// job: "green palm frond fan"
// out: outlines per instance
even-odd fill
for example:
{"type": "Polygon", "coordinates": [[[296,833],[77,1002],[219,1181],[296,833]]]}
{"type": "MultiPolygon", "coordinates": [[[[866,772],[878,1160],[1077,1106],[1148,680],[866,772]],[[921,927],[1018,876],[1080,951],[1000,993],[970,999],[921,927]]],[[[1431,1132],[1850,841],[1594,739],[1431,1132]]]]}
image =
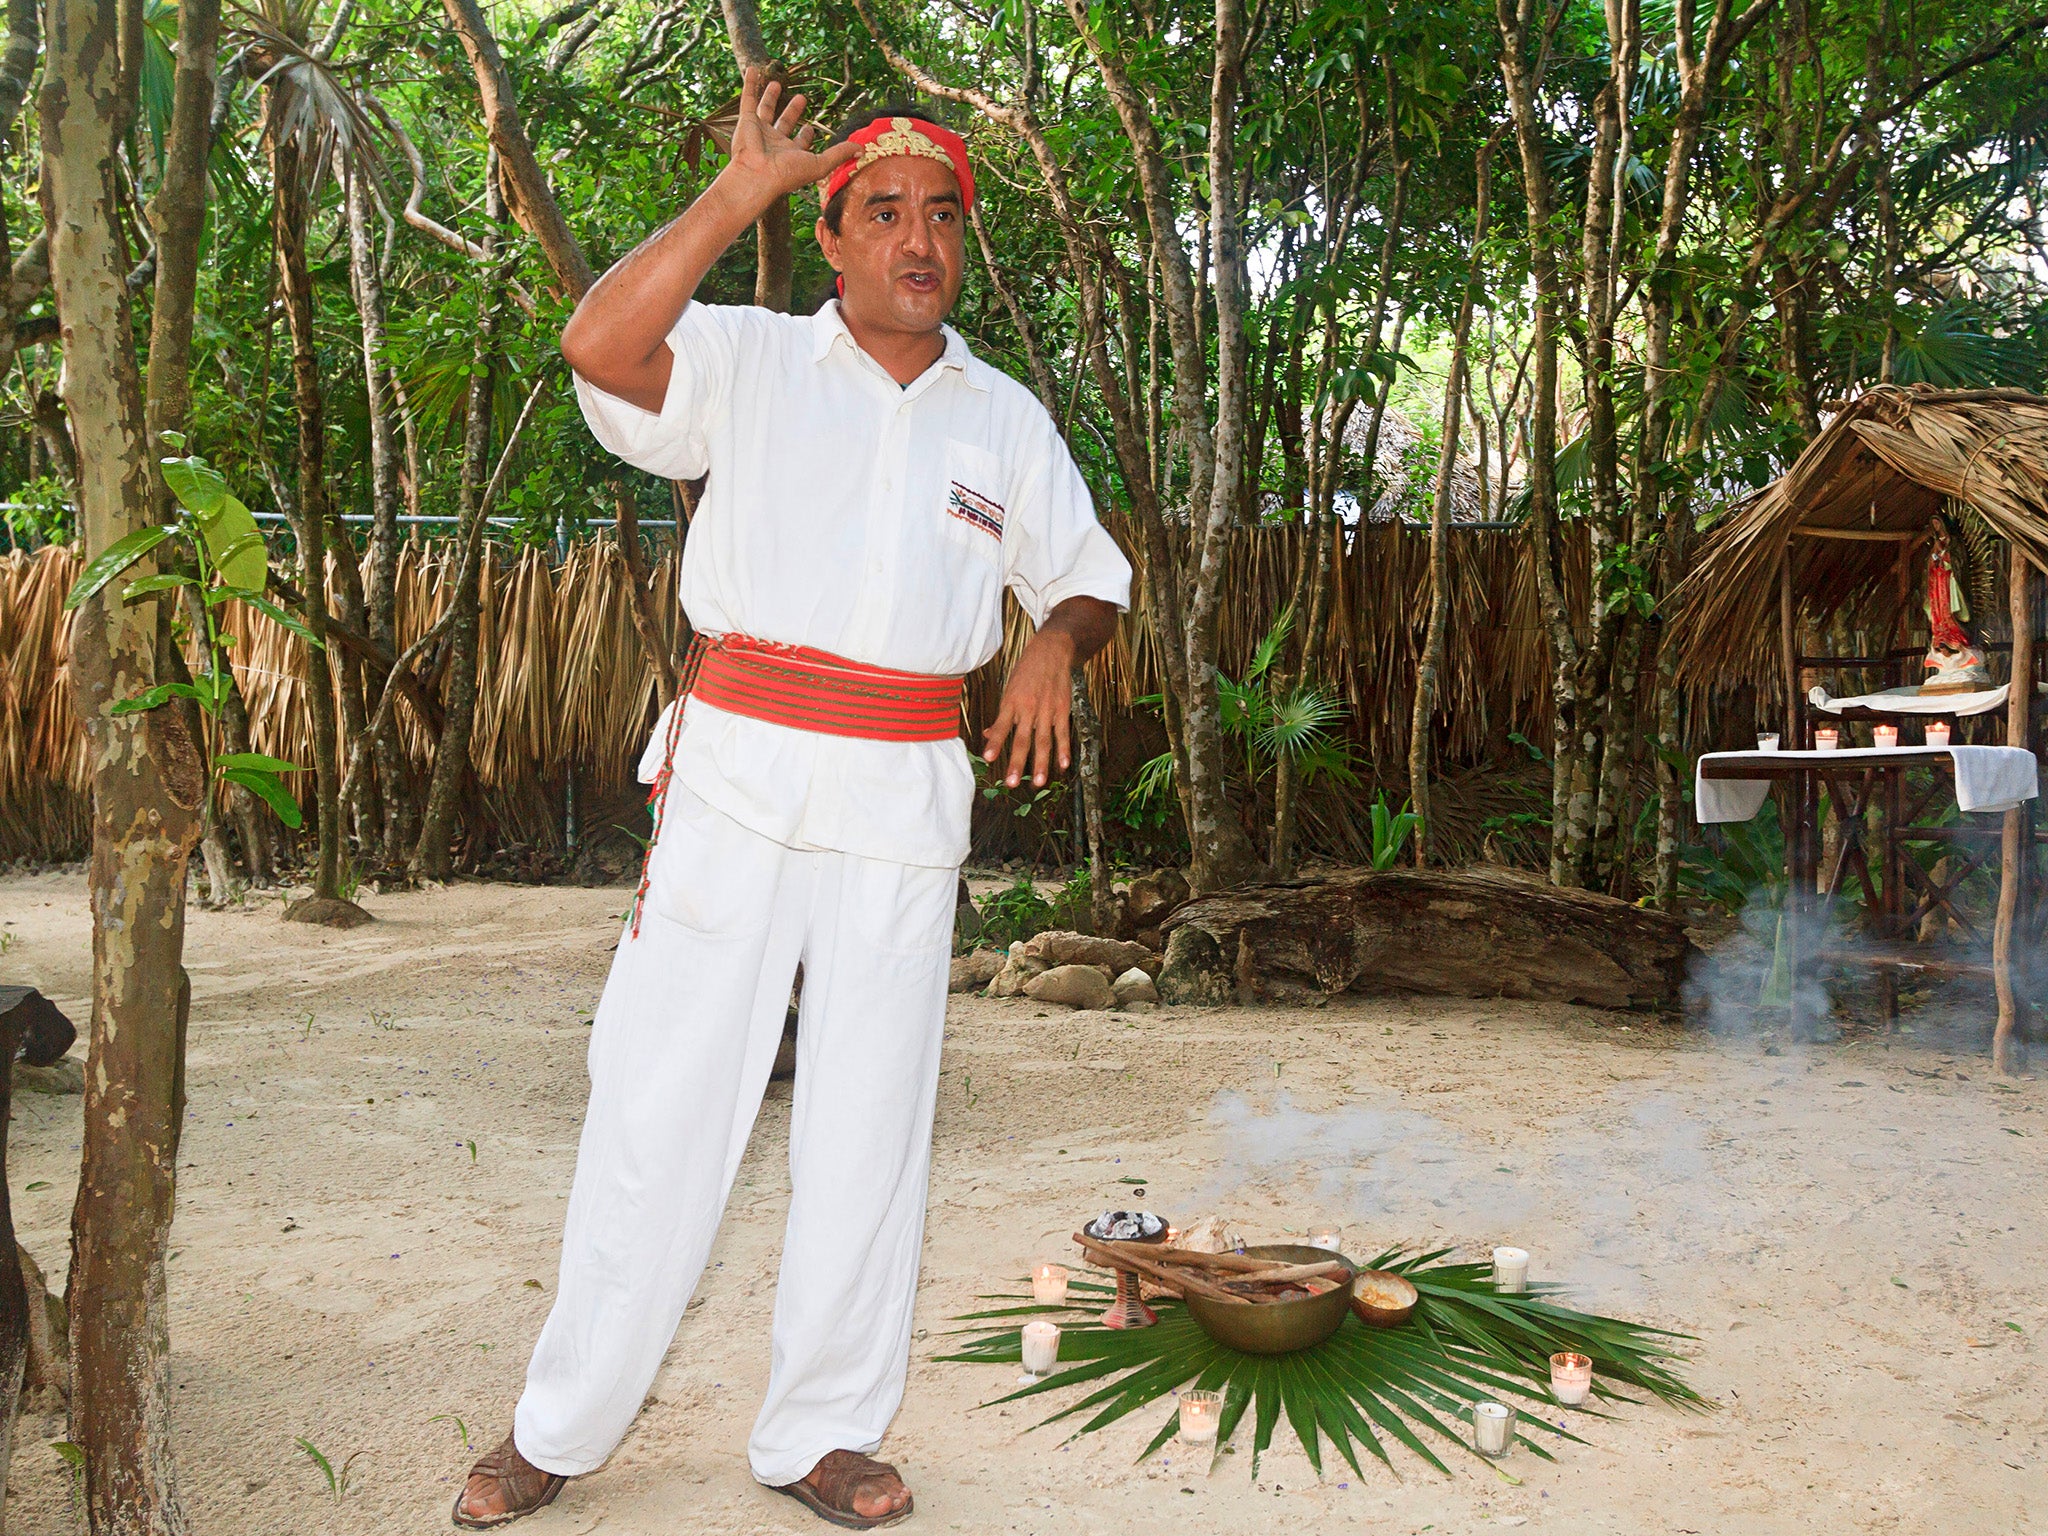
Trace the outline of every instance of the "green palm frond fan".
{"type": "MultiPolygon", "coordinates": [[[[1367,1267],[1397,1271],[1414,1283],[1421,1298],[1410,1321],[1391,1330],[1368,1327],[1349,1314],[1334,1335],[1314,1347],[1283,1355],[1244,1354],[1214,1340],[1171,1298],[1153,1301],[1159,1320],[1149,1328],[1114,1330],[1098,1326],[1092,1316],[1114,1288],[1079,1278],[1070,1283],[1070,1306],[1032,1305],[1025,1297],[989,1296],[986,1300],[1023,1302],[963,1315],[965,1341],[939,1360],[992,1365],[1020,1363],[1022,1322],[1043,1316],[1061,1324],[1060,1369],[985,1406],[1088,1386],[1086,1394],[1031,1427],[1083,1418],[1072,1437],[1097,1431],[1184,1387],[1220,1392],[1223,1400],[1216,1455],[1250,1414],[1253,1476],[1283,1417],[1320,1477],[1325,1439],[1360,1476],[1359,1448],[1392,1469],[1389,1443],[1405,1448],[1448,1476],[1438,1444],[1473,1456],[1511,1482],[1510,1474],[1475,1452],[1457,1426],[1473,1401],[1489,1399],[1540,1404],[1545,1434],[1585,1443],[1558,1423],[1548,1394],[1548,1357],[1564,1350],[1588,1355],[1595,1362],[1595,1397],[1607,1404],[1640,1401],[1625,1388],[1692,1410],[1711,1406],[1675,1373],[1689,1336],[1568,1308],[1555,1299],[1560,1288],[1539,1283],[1518,1294],[1496,1290],[1488,1264],[1445,1262],[1449,1248],[1414,1254],[1389,1250],[1367,1267]],[[998,1319],[1016,1321],[995,1331],[983,1331],[998,1319]]],[[[1143,1461],[1164,1446],[1179,1430],[1178,1408],[1138,1455],[1143,1461]]],[[[1555,1460],[1548,1448],[1521,1432],[1518,1444],[1543,1460],[1555,1460]]]]}

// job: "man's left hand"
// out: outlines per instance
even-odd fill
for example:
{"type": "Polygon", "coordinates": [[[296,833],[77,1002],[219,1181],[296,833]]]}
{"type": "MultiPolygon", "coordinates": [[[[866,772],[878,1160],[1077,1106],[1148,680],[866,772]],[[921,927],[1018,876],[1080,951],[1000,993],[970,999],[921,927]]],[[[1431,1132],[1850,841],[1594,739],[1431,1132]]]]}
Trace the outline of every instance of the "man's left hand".
{"type": "Polygon", "coordinates": [[[1045,787],[1055,768],[1064,773],[1071,765],[1070,728],[1072,669],[1100,649],[1113,634],[1117,610],[1112,604],[1093,598],[1071,598],[1056,607],[1025,650],[1006,685],[997,716],[985,733],[984,761],[994,764],[1007,752],[1006,785],[1019,788],[1028,767],[1034,787],[1045,787]]]}

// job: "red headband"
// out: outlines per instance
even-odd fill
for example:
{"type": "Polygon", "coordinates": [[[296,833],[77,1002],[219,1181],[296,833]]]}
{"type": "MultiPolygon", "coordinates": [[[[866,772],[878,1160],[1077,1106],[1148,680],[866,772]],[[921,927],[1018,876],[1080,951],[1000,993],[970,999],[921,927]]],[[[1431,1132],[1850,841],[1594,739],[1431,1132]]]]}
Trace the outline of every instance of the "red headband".
{"type": "Polygon", "coordinates": [[[947,165],[952,170],[961,191],[963,212],[971,211],[974,199],[974,181],[963,139],[944,127],[922,119],[898,116],[878,120],[850,134],[848,141],[861,146],[860,154],[836,168],[826,180],[823,197],[828,202],[839,193],[858,171],[883,158],[902,155],[931,159],[947,165]]]}

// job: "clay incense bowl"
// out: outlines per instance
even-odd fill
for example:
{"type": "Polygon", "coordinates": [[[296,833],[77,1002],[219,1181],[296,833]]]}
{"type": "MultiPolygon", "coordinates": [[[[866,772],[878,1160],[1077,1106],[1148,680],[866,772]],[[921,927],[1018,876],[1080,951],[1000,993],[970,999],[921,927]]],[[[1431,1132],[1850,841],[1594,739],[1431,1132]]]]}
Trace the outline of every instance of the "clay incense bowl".
{"type": "Polygon", "coordinates": [[[1312,1347],[1335,1334],[1350,1306],[1357,1266],[1342,1255],[1300,1244],[1254,1246],[1243,1250],[1248,1256],[1291,1264],[1317,1263],[1337,1259],[1352,1273],[1321,1294],[1271,1302],[1247,1303],[1225,1302],[1195,1294],[1185,1296],[1185,1307],[1201,1328],[1219,1343],[1250,1354],[1282,1354],[1312,1347]]]}

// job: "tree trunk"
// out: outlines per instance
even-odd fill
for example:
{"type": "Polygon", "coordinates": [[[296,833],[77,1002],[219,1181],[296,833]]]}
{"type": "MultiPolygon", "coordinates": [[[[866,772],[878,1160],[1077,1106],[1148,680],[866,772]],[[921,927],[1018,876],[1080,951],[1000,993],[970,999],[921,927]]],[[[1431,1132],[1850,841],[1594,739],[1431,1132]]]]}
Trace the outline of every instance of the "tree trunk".
{"type": "Polygon", "coordinates": [[[1389,989],[1448,996],[1533,998],[1619,1009],[1668,1009],[1677,1005],[1690,944],[1679,921],[1596,893],[1559,888],[1521,871],[1487,868],[1462,871],[1348,871],[1325,878],[1254,886],[1197,898],[1167,917],[1165,963],[1157,979],[1163,1001],[1182,1004],[1251,1001],[1258,997],[1389,989]]]}
{"type": "Polygon", "coordinates": [[[1537,30],[1535,5],[1516,0],[1496,0],[1502,39],[1501,66],[1520,161],[1527,218],[1531,275],[1535,287],[1532,396],[1528,433],[1529,520],[1540,609],[1550,646],[1553,723],[1551,879],[1560,885],[1574,883],[1577,851],[1591,834],[1592,795],[1582,790],[1576,681],[1580,649],[1566,596],[1556,476],[1557,435],[1558,329],[1565,294],[1551,225],[1556,200],[1547,161],[1548,127],[1539,110],[1535,67],[1543,40],[1537,30]]]}
{"type": "MultiPolygon", "coordinates": [[[[757,262],[754,304],[778,312],[788,312],[791,306],[793,278],[792,218],[790,200],[784,197],[770,206],[756,224],[757,262]]],[[[749,67],[767,67],[770,63],[754,0],[720,0],[734,57],[743,73],[749,67]]]]}
{"type": "MultiPolygon", "coordinates": [[[[184,1531],[171,1446],[165,1261],[183,1105],[183,1047],[189,992],[182,951],[187,861],[199,834],[205,779],[198,748],[177,712],[155,710],[114,717],[111,706],[159,680],[155,605],[124,605],[116,582],[78,610],[72,637],[72,677],[90,746],[94,777],[93,846],[88,885],[94,917],[93,1003],[69,1292],[74,1378],[71,1438],[85,1450],[84,1501],[93,1536],[179,1536],[184,1531]]],[[[63,329],[65,403],[79,440],[79,521],[88,560],[153,519],[151,456],[127,292],[118,156],[135,105],[120,66],[121,7],[112,0],[49,0],[47,63],[40,96],[43,199],[54,287],[63,329]]],[[[147,559],[130,570],[138,579],[153,567],[147,559]]]]}
{"type": "Polygon", "coordinates": [[[1106,848],[1102,776],[1102,735],[1100,719],[1093,706],[1085,667],[1077,667],[1072,673],[1072,714],[1076,747],[1076,769],[1079,782],[1090,875],[1091,917],[1095,933],[1105,936],[1116,936],[1116,894],[1106,848]]]}
{"type": "Polygon", "coordinates": [[[326,549],[329,521],[324,459],[324,403],[319,373],[313,297],[306,250],[311,166],[303,165],[298,143],[283,132],[274,95],[268,134],[275,208],[273,223],[275,259],[292,348],[293,389],[297,428],[295,505],[288,508],[299,547],[304,616],[317,643],[306,647],[307,701],[315,759],[317,850],[313,897],[326,900],[339,898],[344,831],[339,800],[340,773],[334,685],[325,638],[328,627],[326,549]]]}
{"type": "MultiPolygon", "coordinates": [[[[171,450],[163,434],[185,431],[190,405],[190,361],[200,239],[206,211],[207,159],[211,144],[210,116],[214,98],[219,24],[219,0],[198,0],[181,8],[172,118],[166,140],[162,180],[146,211],[155,242],[156,264],[145,392],[145,417],[151,461],[171,450]]],[[[224,794],[209,794],[202,816],[202,846],[212,902],[217,905],[229,898],[234,876],[219,813],[226,808],[224,794]]],[[[151,476],[157,522],[169,521],[176,513],[173,499],[159,472],[151,476]]],[[[185,591],[195,630],[204,633],[203,599],[195,589],[185,591]]],[[[196,736],[202,726],[196,705],[183,704],[187,727],[196,736]]],[[[241,702],[230,666],[226,686],[241,702]]],[[[164,605],[160,616],[167,624],[171,610],[164,605]]],[[[168,648],[167,633],[159,641],[168,648]]]]}
{"type": "MultiPolygon", "coordinates": [[[[370,191],[362,174],[352,171],[347,178],[346,200],[351,278],[359,317],[366,392],[373,522],[368,546],[364,586],[364,629],[371,640],[395,657],[399,651],[396,622],[396,583],[400,538],[399,452],[394,421],[396,407],[385,349],[386,304],[382,273],[372,240],[370,191]]],[[[394,721],[379,732],[372,751],[383,816],[379,836],[382,863],[389,869],[401,865],[413,834],[411,773],[394,721]]],[[[366,698],[381,695],[389,669],[365,662],[366,698]]]]}
{"type": "MultiPolygon", "coordinates": [[[[474,727],[479,661],[479,596],[484,559],[465,565],[451,599],[457,611],[448,636],[450,651],[444,725],[437,746],[413,868],[417,875],[445,881],[453,871],[450,851],[459,798],[470,771],[469,749],[474,727]]],[[[487,536],[476,525],[485,514],[483,495],[490,464],[493,386],[500,358],[496,332],[509,267],[494,260],[486,267],[469,377],[459,489],[460,543],[487,536]]],[[[487,157],[485,248],[495,258],[497,242],[496,227],[504,212],[496,150],[487,157]]]]}
{"type": "Polygon", "coordinates": [[[1490,209],[1491,161],[1499,140],[1498,133],[1484,144],[1478,157],[1474,231],[1466,278],[1454,326],[1444,398],[1441,451],[1433,493],[1429,556],[1430,605],[1410,724],[1409,757],[1409,805],[1416,817],[1415,860],[1418,870],[1429,866],[1433,833],[1430,794],[1430,751],[1438,682],[1446,646],[1450,603],[1448,530],[1452,479],[1457,463],[1470,335],[1490,209]]]}

